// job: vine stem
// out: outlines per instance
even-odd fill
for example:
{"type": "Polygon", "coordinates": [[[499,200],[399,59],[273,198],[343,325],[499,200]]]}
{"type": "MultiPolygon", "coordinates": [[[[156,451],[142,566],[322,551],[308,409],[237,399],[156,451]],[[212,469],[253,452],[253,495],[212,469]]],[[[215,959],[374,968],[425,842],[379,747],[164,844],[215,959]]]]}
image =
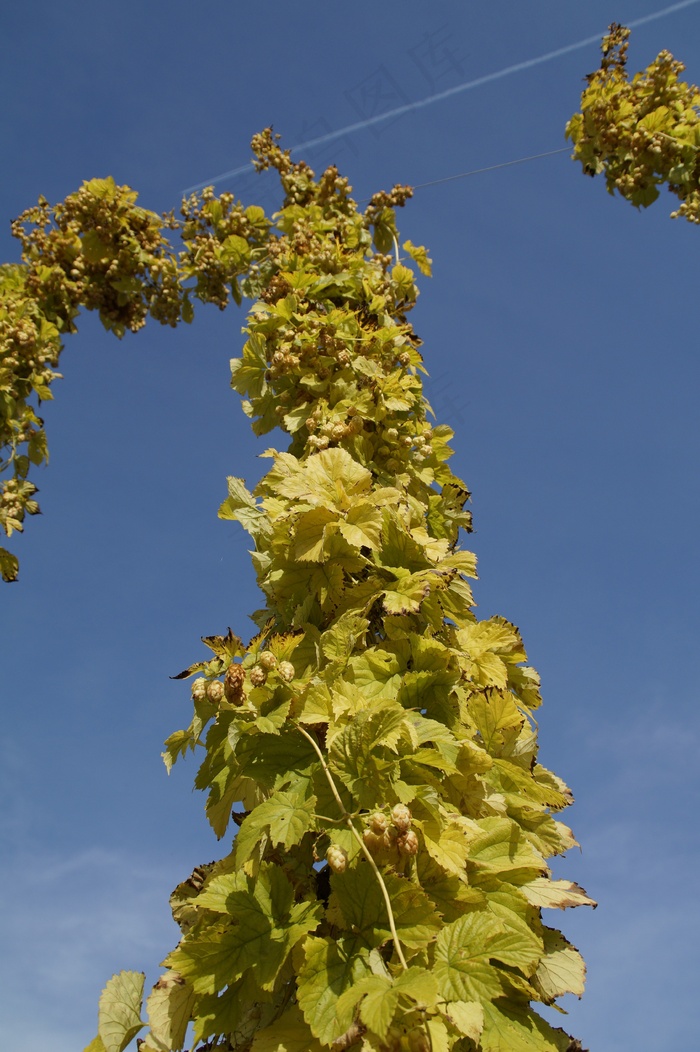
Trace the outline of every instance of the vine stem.
{"type": "Polygon", "coordinates": [[[399,960],[404,970],[409,968],[403,952],[397,931],[390,897],[382,875],[375,861],[361,836],[353,824],[350,814],[346,811],[334,780],[321,750],[314,738],[303,728],[297,724],[297,729],[311,744],[317,754],[335,799],[345,822],[358,844],[366,859],[370,865],[380,886],[387,910],[390,929],[399,960]]]}

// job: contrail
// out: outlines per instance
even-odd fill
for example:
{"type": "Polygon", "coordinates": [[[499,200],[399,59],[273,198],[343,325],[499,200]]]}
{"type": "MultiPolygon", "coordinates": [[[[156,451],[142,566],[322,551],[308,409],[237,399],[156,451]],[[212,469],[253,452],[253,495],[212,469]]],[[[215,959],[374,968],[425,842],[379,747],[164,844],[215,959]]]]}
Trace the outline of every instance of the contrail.
{"type": "MultiPolygon", "coordinates": [[[[407,113],[432,105],[443,100],[522,71],[532,68],[600,41],[603,34],[598,33],[566,46],[548,52],[534,58],[517,63],[426,97],[345,126],[337,130],[303,142],[291,148],[291,153],[328,143],[345,136],[407,113]]],[[[653,13],[626,23],[629,28],[635,28],[697,4],[700,0],[683,0],[653,13]]],[[[250,161],[245,164],[187,188],[182,192],[186,195],[198,190],[249,172],[252,165],[250,161]]]]}

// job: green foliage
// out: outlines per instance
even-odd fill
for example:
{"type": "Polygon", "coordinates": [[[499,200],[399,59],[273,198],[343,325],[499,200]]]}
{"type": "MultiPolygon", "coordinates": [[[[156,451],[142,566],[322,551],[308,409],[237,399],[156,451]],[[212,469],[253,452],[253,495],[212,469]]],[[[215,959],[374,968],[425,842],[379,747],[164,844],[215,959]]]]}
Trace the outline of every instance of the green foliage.
{"type": "Polygon", "coordinates": [[[626,69],[629,30],[614,23],[602,44],[603,57],[600,69],[587,77],[588,85],[582,94],[581,111],[572,117],[566,128],[567,136],[574,142],[574,158],[580,160],[585,173],[593,176],[604,172],[608,191],[612,194],[616,190],[637,207],[647,207],[659,197],[659,187],[665,184],[682,202],[672,217],[683,217],[696,224],[700,223],[700,89],[678,79],[686,67],[667,51],[662,51],[646,69],[629,79],[626,69]]]}
{"type": "MultiPolygon", "coordinates": [[[[118,187],[111,178],[91,180],[53,209],[44,198],[13,222],[12,231],[22,244],[22,263],[0,266],[0,475],[8,476],[0,483],[0,525],[7,536],[22,530],[25,516],[39,513],[35,485],[26,479],[31,466],[49,460],[46,436],[38,409],[41,402],[52,398],[51,383],[61,375],[55,371],[62,349],[62,334],[74,332],[79,309],[97,310],[104,327],[119,337],[142,328],[148,315],[169,326],[193,320],[192,298],[224,308],[231,298],[240,303],[241,289],[254,294],[258,283],[251,271],[261,254],[265,255],[269,224],[259,208],[237,205],[229,193],[216,199],[210,191],[184,202],[179,223],[172,215],[160,217],[136,205],[137,194],[127,187],[118,187]],[[166,236],[169,231],[179,231],[185,248],[176,254],[166,236]]],[[[15,581],[19,572],[17,558],[0,547],[0,572],[5,581],[15,581]]]]}
{"type": "MultiPolygon", "coordinates": [[[[469,580],[477,576],[475,555],[460,548],[460,530],[470,530],[467,487],[449,468],[451,429],[431,424],[422,386],[421,342],[407,318],[418,294],[411,265],[401,258],[394,211],[411,195],[406,186],[375,195],[363,213],[334,167],[317,179],[306,164],[294,164],[267,130],[252,141],[258,168],[276,167],[286,196],[274,218],[209,192],[183,205],[185,250],[176,257],[163,233],[163,220],[137,208],[132,191],[97,180],[51,211],[45,203],[23,217],[36,225],[24,238],[24,266],[6,271],[10,315],[44,319],[56,362],[61,332],[71,331],[80,305],[96,309],[115,334],[141,327],[147,314],[171,324],[190,318],[192,296],[222,305],[242,292],[254,298],[241,357],[232,362],[232,382],[256,433],[287,432],[287,450],[267,449],[270,469],[253,489],[231,477],[220,517],[238,521],[254,541],[253,561],[265,606],[252,616],[259,632],[246,644],[232,634],[204,638],[210,654],[179,675],[192,681],[193,721],[166,741],[166,766],[193,750],[202,757],[194,785],[205,794],[207,818],[219,839],[239,828],[223,859],[195,870],[174,892],[170,903],[182,936],[142,1009],[142,973],[123,972],[109,981],[100,1001],[99,1032],[89,1052],[120,1052],[147,1025],[140,1052],[177,1052],[191,1024],[195,1046],[252,1052],[340,1052],[565,1050],[580,1047],[531,1008],[583,990],[584,962],[559,932],[542,924],[541,909],[594,904],[574,883],[551,880],[547,860],[576,844],[571,831],[554,817],[572,798],[563,782],[538,763],[534,710],[540,705],[539,684],[516,627],[500,617],[477,621],[469,580]]],[[[431,268],[426,250],[406,242],[403,250],[424,274],[431,268]]]]}

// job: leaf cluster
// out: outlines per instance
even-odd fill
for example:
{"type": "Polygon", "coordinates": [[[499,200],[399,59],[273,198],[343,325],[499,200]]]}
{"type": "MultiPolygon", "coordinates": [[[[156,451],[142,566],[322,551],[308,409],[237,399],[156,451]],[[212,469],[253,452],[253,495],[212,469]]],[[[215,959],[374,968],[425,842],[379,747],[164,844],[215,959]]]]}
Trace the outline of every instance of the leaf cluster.
{"type": "MultiPolygon", "coordinates": [[[[55,371],[62,353],[62,335],[76,331],[76,319],[81,308],[97,311],[105,328],[121,338],[127,331],[138,332],[149,315],[162,324],[176,325],[193,319],[193,300],[215,303],[222,310],[231,298],[240,303],[242,290],[256,287],[250,270],[265,248],[269,222],[257,205],[246,209],[226,193],[216,199],[211,191],[183,202],[180,221],[171,215],[160,216],[136,205],[137,193],[108,179],[92,179],[54,208],[43,198],[14,221],[11,229],[22,245],[22,263],[0,266],[0,477],[0,525],[7,536],[23,529],[24,515],[37,513],[36,486],[26,479],[31,466],[48,461],[47,440],[39,410],[40,402],[52,398],[51,385],[61,375],[55,371]],[[177,232],[184,245],[178,253],[170,242],[177,232]]],[[[19,566],[15,555],[0,547],[0,572],[5,581],[16,580],[19,566]]]]}
{"type": "Polygon", "coordinates": [[[661,186],[665,185],[681,201],[672,218],[683,217],[696,224],[700,223],[700,89],[679,79],[685,67],[665,50],[643,71],[629,78],[626,67],[630,30],[614,23],[602,44],[601,68],[587,77],[587,85],[581,97],[581,110],[567,123],[566,134],[574,143],[574,158],[580,161],[586,174],[593,176],[603,173],[609,193],[618,192],[637,207],[647,207],[658,198],[661,186]]]}

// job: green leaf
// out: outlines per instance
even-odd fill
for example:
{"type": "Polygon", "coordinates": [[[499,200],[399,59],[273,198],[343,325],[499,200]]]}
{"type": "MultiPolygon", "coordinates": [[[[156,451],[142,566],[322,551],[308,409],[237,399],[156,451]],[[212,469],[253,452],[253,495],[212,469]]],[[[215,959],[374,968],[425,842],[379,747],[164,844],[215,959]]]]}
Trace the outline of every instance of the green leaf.
{"type": "Polygon", "coordinates": [[[114,251],[112,247],[100,239],[99,235],[94,230],[89,230],[82,236],[82,252],[86,260],[90,263],[94,264],[99,263],[105,260],[114,258],[114,251]]]}
{"type": "Polygon", "coordinates": [[[165,742],[166,749],[161,755],[167,770],[169,774],[177,759],[184,757],[189,749],[194,749],[196,743],[193,739],[192,733],[188,730],[179,730],[170,735],[165,742]]]}
{"type": "Polygon", "coordinates": [[[111,978],[103,989],[99,1001],[98,1024],[98,1033],[106,1052],[122,1052],[144,1026],[140,1016],[145,978],[144,972],[122,971],[111,978]]]}
{"type": "Polygon", "coordinates": [[[241,976],[248,968],[255,967],[257,981],[264,991],[271,989],[282,965],[298,940],[318,925],[321,903],[293,903],[293,890],[282,870],[269,864],[262,867],[255,879],[242,872],[214,877],[197,900],[198,907],[230,916],[235,926],[222,928],[206,927],[196,936],[193,932],[166,960],[166,965],[181,973],[191,984],[197,993],[214,993],[241,976]]]}
{"type": "Polygon", "coordinates": [[[403,243],[403,248],[411,257],[416,263],[421,273],[427,276],[431,276],[432,272],[431,265],[432,261],[428,256],[425,247],[414,245],[409,239],[403,243]]]}
{"type": "Polygon", "coordinates": [[[504,927],[504,931],[497,941],[497,945],[492,955],[507,965],[517,968],[526,976],[531,976],[544,951],[541,922],[538,911],[532,907],[518,889],[505,882],[495,887],[489,887],[486,893],[489,910],[500,920],[504,927]]]}
{"type": "Polygon", "coordinates": [[[390,976],[371,975],[363,978],[341,997],[341,1007],[353,1006],[361,995],[360,1014],[361,1021],[381,1038],[385,1037],[394,1020],[399,1005],[402,1001],[409,1008],[419,1005],[423,1009],[434,1006],[438,996],[438,986],[435,977],[425,969],[413,965],[393,980],[390,976]]]}
{"type": "Polygon", "coordinates": [[[263,1016],[263,1012],[272,1000],[272,995],[262,990],[256,980],[254,970],[248,970],[242,978],[229,984],[223,993],[202,995],[198,997],[193,1030],[193,1043],[196,1044],[215,1035],[231,1035],[239,1033],[242,1028],[256,1030],[263,1016]]]}
{"type": "Polygon", "coordinates": [[[385,590],[383,594],[383,608],[388,615],[403,615],[419,613],[422,602],[430,592],[430,582],[423,574],[416,574],[407,576],[398,580],[394,588],[385,590]]]}
{"type": "Polygon", "coordinates": [[[461,879],[465,879],[466,863],[470,853],[470,846],[464,827],[457,822],[438,821],[435,817],[415,819],[415,825],[422,830],[425,848],[430,856],[445,872],[453,874],[461,879]]]}
{"type": "Polygon", "coordinates": [[[314,824],[313,813],[316,806],[316,798],[312,796],[305,798],[305,792],[301,788],[295,792],[278,792],[269,800],[257,806],[243,822],[237,835],[234,846],[236,865],[241,866],[250,858],[263,833],[267,832],[273,845],[281,843],[286,850],[299,843],[304,835],[314,824]]]}
{"type": "Polygon", "coordinates": [[[355,657],[350,662],[353,674],[353,681],[367,700],[382,698],[394,698],[402,682],[401,667],[395,654],[389,653],[376,647],[371,647],[355,657]]]}
{"type": "Polygon", "coordinates": [[[369,973],[366,955],[360,950],[356,939],[326,939],[313,937],[306,940],[304,962],[298,972],[297,989],[297,999],[306,1021],[314,1034],[326,1046],[346,1032],[354,1019],[354,1005],[345,1001],[341,1007],[339,1001],[342,995],[360,979],[369,973]]]}
{"type": "Polygon", "coordinates": [[[219,509],[218,515],[221,519],[238,521],[249,534],[255,538],[261,534],[269,531],[269,523],[263,509],[259,507],[254,497],[247,489],[242,479],[230,477],[227,479],[229,496],[222,504],[219,509]]]}
{"type": "Polygon", "coordinates": [[[326,536],[326,528],[332,523],[337,522],[337,513],[324,508],[316,508],[302,514],[298,519],[294,533],[294,558],[303,561],[323,562],[327,554],[324,550],[324,540],[326,536]]]}
{"type": "Polygon", "coordinates": [[[571,1047],[571,1038],[561,1030],[553,1028],[526,1005],[501,998],[494,1003],[484,1002],[484,1029],[482,1034],[480,1047],[483,1052],[567,1052],[571,1047]]]}
{"type": "Polygon", "coordinates": [[[442,996],[449,1001],[472,1001],[487,1002],[503,995],[504,989],[499,972],[490,964],[491,948],[503,931],[503,927],[491,913],[481,911],[469,913],[441,930],[436,943],[434,973],[438,981],[442,996]]]}
{"type": "Polygon", "coordinates": [[[421,886],[445,921],[450,922],[456,920],[466,912],[476,909],[484,908],[486,904],[485,894],[479,889],[469,887],[465,882],[462,869],[458,875],[451,872],[447,873],[426,851],[419,851],[416,863],[418,878],[421,886]]]}
{"type": "Polygon", "coordinates": [[[484,1024],[484,1008],[479,1002],[471,1001],[452,1001],[440,1007],[441,1012],[456,1029],[463,1035],[478,1043],[484,1024]]]}
{"type": "Polygon", "coordinates": [[[295,459],[286,454],[276,454],[274,467],[267,476],[272,491],[280,496],[341,512],[349,511],[356,499],[369,491],[372,480],[371,473],[354,459],[345,449],[331,448],[323,451],[299,465],[295,459]]]}
{"type": "Polygon", "coordinates": [[[407,727],[406,712],[399,706],[386,703],[383,707],[373,711],[360,712],[333,740],[330,752],[330,763],[332,771],[337,774],[357,802],[357,806],[370,808],[380,805],[383,799],[387,799],[391,783],[398,774],[398,764],[388,747],[395,739],[395,732],[407,727]]]}
{"type": "Polygon", "coordinates": [[[477,884],[479,879],[488,879],[492,876],[504,875],[511,883],[528,883],[547,870],[546,864],[540,855],[528,844],[519,827],[510,818],[487,818],[478,820],[477,824],[482,831],[470,842],[469,853],[470,866],[475,870],[472,881],[477,884]]]}
{"type": "Polygon", "coordinates": [[[321,1044],[314,1037],[299,1008],[295,1006],[286,1011],[270,1026],[258,1032],[253,1041],[250,1052],[323,1052],[321,1044]]]}
{"type": "Polygon", "coordinates": [[[30,437],[28,444],[28,455],[30,460],[33,464],[38,465],[44,462],[48,462],[49,457],[46,434],[43,428],[34,432],[30,437]]]}
{"type": "Polygon", "coordinates": [[[360,501],[348,509],[345,515],[345,520],[339,524],[339,532],[350,544],[359,549],[364,547],[372,550],[376,549],[380,538],[382,523],[382,517],[381,512],[374,503],[360,501]]]}
{"type": "Polygon", "coordinates": [[[338,618],[330,629],[323,633],[321,646],[324,656],[331,660],[341,660],[349,658],[358,643],[364,636],[370,621],[351,611],[338,618]]]}
{"type": "MultiPolygon", "coordinates": [[[[392,936],[385,902],[377,879],[369,865],[363,862],[355,868],[333,876],[331,881],[332,895],[329,905],[329,913],[337,924],[358,936],[368,948],[374,948],[392,936]]],[[[423,890],[405,879],[386,873],[384,879],[391,900],[397,932],[403,946],[410,949],[424,948],[433,940],[440,926],[439,918],[433,905],[423,890]]]]}
{"type": "Polygon", "coordinates": [[[506,742],[506,735],[508,731],[520,729],[524,722],[524,717],[517,707],[512,694],[503,691],[493,689],[473,695],[469,701],[469,711],[476,724],[486,749],[492,755],[499,755],[506,742]]]}

